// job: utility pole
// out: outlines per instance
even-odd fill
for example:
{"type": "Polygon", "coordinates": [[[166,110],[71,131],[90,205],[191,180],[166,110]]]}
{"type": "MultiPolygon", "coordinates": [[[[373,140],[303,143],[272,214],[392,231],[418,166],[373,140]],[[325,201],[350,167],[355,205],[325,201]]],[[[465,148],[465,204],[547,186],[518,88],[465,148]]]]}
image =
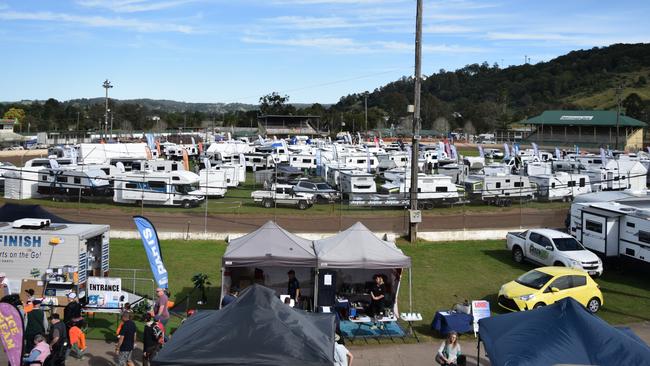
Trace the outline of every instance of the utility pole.
{"type": "Polygon", "coordinates": [[[621,97],[623,89],[623,85],[619,85],[616,89],[617,103],[616,127],[616,132],[615,149],[618,150],[619,148],[619,133],[621,102],[621,97]]]}
{"type": "Polygon", "coordinates": [[[368,111],[367,107],[368,91],[364,92],[364,101],[365,119],[365,130],[367,134],[368,128],[368,111]]]}
{"type": "Polygon", "coordinates": [[[104,89],[105,87],[105,116],[104,125],[106,129],[108,126],[108,111],[109,113],[108,104],[108,90],[113,87],[108,79],[106,79],[102,85],[104,89]]]}
{"type": "Polygon", "coordinates": [[[414,100],[414,111],[412,127],[412,143],[410,195],[409,236],[409,241],[413,243],[417,238],[417,226],[421,217],[418,211],[417,197],[418,189],[418,164],[419,148],[418,143],[420,138],[419,134],[420,114],[421,67],[422,35],[422,13],[423,11],[422,0],[417,0],[416,25],[415,52],[415,77],[414,100]]]}

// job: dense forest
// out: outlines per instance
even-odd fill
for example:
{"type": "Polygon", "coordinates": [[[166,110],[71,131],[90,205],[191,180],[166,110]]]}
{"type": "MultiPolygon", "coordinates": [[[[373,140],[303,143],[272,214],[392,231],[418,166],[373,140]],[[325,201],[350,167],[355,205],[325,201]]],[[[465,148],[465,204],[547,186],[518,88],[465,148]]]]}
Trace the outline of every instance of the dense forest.
{"type": "MultiPolygon", "coordinates": [[[[650,117],[650,86],[646,83],[650,75],[650,44],[617,44],[607,47],[575,51],[547,62],[502,68],[496,64],[473,64],[454,71],[440,70],[425,77],[422,84],[421,105],[422,129],[442,132],[460,127],[470,133],[488,131],[503,128],[548,109],[614,109],[620,97],[623,110],[626,114],[644,121],[650,117]]],[[[259,105],[208,103],[188,103],[144,99],[123,101],[110,99],[109,106],[114,129],[126,131],[175,129],[181,127],[197,127],[208,124],[248,127],[256,127],[256,116],[261,113],[282,114],[321,115],[323,124],[335,132],[340,129],[355,130],[365,130],[365,103],[367,98],[368,116],[367,129],[398,127],[410,124],[406,106],[413,103],[413,77],[404,77],[370,92],[346,95],[333,105],[292,105],[288,96],[273,93],[260,97],[259,105]]],[[[7,117],[19,117],[20,125],[15,128],[17,132],[80,130],[97,130],[104,121],[105,108],[103,97],[62,102],[55,100],[7,103],[0,104],[0,115],[7,117]]]]}

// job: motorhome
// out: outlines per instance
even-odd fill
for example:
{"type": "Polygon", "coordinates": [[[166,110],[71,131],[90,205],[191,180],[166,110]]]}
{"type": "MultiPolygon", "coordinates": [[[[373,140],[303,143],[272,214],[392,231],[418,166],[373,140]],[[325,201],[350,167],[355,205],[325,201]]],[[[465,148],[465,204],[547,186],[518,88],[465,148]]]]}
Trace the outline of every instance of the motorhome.
{"type": "Polygon", "coordinates": [[[44,195],[83,196],[108,196],[112,195],[112,186],[108,176],[99,166],[67,166],[67,167],[55,169],[44,169],[39,171],[38,186],[37,192],[44,195]]]}
{"type": "Polygon", "coordinates": [[[530,181],[536,184],[537,188],[537,197],[542,200],[550,201],[557,200],[568,201],[579,195],[591,192],[591,186],[589,182],[589,177],[585,174],[574,174],[563,172],[559,172],[554,174],[548,174],[529,176],[530,181]]]}
{"type": "Polygon", "coordinates": [[[363,171],[355,170],[350,171],[340,171],[340,187],[341,191],[344,195],[354,193],[354,194],[363,193],[376,193],[377,188],[374,179],[374,175],[363,171]]]}
{"type": "Polygon", "coordinates": [[[140,171],[142,172],[128,172],[118,175],[115,179],[113,200],[118,203],[154,205],[158,205],[181,206],[186,208],[197,206],[203,201],[204,195],[199,189],[199,175],[188,171],[162,172],[140,171]]]}
{"type": "Polygon", "coordinates": [[[530,182],[529,177],[516,175],[503,175],[502,174],[489,176],[471,175],[465,179],[465,189],[471,200],[477,202],[481,201],[490,204],[505,205],[509,205],[514,201],[529,200],[534,198],[536,193],[536,188],[535,184],[530,182]]]}
{"type": "Polygon", "coordinates": [[[608,259],[620,257],[635,259],[650,264],[650,201],[646,199],[646,204],[642,206],[632,206],[617,202],[583,203],[574,203],[571,208],[569,233],[582,242],[585,247],[608,259]]]}

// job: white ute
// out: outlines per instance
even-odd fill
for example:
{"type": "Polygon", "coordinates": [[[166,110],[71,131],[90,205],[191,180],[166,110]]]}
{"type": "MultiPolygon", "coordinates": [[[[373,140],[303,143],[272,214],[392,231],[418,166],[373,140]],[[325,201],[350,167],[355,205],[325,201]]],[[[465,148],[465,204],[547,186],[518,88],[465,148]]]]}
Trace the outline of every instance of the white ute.
{"type": "Polygon", "coordinates": [[[520,263],[526,260],[546,266],[562,266],[581,269],[587,272],[592,276],[600,276],[603,271],[603,267],[602,262],[598,256],[592,252],[584,248],[582,244],[570,235],[556,230],[546,229],[533,229],[522,232],[511,232],[507,234],[507,249],[511,251],[515,262],[520,263]]]}
{"type": "Polygon", "coordinates": [[[294,206],[301,210],[311,207],[313,203],[313,193],[294,192],[292,185],[282,184],[273,184],[270,190],[262,190],[254,191],[250,194],[253,201],[257,203],[261,203],[264,208],[271,208],[276,205],[283,205],[294,206]]]}

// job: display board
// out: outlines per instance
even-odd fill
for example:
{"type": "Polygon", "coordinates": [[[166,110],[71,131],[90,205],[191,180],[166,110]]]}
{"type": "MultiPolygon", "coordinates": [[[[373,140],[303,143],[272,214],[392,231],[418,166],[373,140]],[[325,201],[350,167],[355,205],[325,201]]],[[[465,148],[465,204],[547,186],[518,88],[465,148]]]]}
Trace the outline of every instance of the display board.
{"type": "Polygon", "coordinates": [[[122,282],[121,278],[107,277],[88,277],[87,288],[88,303],[87,308],[97,312],[119,312],[121,307],[124,302],[128,302],[128,294],[122,291],[122,282]]]}
{"type": "Polygon", "coordinates": [[[479,328],[479,323],[478,325],[480,319],[486,318],[491,316],[490,305],[489,301],[483,300],[473,300],[472,303],[473,327],[475,337],[478,332],[479,328]]]}

